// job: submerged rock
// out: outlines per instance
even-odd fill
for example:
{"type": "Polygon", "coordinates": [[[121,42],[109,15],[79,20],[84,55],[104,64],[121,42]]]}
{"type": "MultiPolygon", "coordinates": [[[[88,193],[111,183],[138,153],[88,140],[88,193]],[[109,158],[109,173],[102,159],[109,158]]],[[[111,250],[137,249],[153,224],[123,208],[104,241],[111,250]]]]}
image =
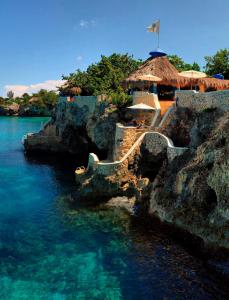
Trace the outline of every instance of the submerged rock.
{"type": "Polygon", "coordinates": [[[130,198],[126,197],[114,197],[116,198],[112,198],[107,202],[106,202],[104,206],[109,208],[112,207],[119,208],[123,209],[132,214],[134,214],[135,210],[135,203],[136,199],[134,197],[130,198]]]}

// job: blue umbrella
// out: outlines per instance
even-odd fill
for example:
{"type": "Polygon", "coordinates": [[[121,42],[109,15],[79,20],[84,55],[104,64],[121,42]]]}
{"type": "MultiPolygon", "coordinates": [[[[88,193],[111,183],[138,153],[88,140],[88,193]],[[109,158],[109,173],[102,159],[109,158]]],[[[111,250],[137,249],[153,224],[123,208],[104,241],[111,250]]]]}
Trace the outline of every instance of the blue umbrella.
{"type": "Polygon", "coordinates": [[[157,49],[149,53],[152,58],[160,57],[168,55],[164,52],[164,51],[159,48],[157,48],[157,49]]]}
{"type": "Polygon", "coordinates": [[[219,73],[220,74],[215,74],[211,77],[218,79],[224,79],[224,76],[223,75],[219,73]]]}

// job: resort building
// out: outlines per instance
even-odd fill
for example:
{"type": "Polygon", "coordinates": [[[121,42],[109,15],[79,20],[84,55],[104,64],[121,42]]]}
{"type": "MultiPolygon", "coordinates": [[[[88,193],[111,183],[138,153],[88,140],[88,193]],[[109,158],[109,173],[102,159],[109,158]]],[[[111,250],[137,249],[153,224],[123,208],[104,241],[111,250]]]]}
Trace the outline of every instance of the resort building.
{"type": "MultiPolygon", "coordinates": [[[[164,53],[164,56],[152,56],[135,71],[123,82],[123,86],[132,90],[134,100],[134,104],[143,103],[151,106],[149,98],[154,97],[152,93],[157,94],[160,104],[162,116],[173,103],[175,99],[175,90],[191,90],[193,89],[202,92],[221,90],[229,89],[229,80],[225,80],[213,78],[197,78],[190,73],[190,77],[186,77],[175,68],[169,61],[169,60],[164,53]]],[[[157,55],[161,55],[159,51],[157,55]]]]}

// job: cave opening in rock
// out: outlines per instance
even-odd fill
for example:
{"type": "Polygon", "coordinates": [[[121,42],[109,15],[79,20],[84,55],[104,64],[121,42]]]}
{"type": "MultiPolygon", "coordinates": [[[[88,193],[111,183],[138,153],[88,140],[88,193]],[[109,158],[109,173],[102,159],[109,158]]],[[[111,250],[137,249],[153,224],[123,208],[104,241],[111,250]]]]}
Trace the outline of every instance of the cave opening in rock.
{"type": "Polygon", "coordinates": [[[161,153],[156,156],[153,155],[144,151],[142,154],[138,163],[137,176],[143,178],[147,178],[152,182],[154,181],[166,158],[166,153],[164,152],[161,153]]]}
{"type": "Polygon", "coordinates": [[[81,157],[80,158],[85,160],[85,162],[87,162],[89,153],[92,152],[97,154],[100,159],[105,159],[107,156],[107,150],[101,150],[93,143],[89,137],[85,128],[86,127],[77,127],[73,126],[69,125],[71,126],[67,126],[62,134],[62,138],[65,144],[69,149],[69,152],[73,152],[71,153],[76,154],[81,157]]]}
{"type": "Polygon", "coordinates": [[[205,211],[207,215],[214,211],[214,210],[216,207],[218,202],[217,201],[217,196],[215,191],[211,188],[209,188],[209,191],[208,189],[205,205],[205,211]]]}
{"type": "Polygon", "coordinates": [[[141,167],[141,174],[140,174],[142,178],[147,178],[152,182],[153,182],[159,171],[162,166],[163,162],[164,161],[158,161],[156,162],[152,162],[147,164],[143,164],[141,167]]]}

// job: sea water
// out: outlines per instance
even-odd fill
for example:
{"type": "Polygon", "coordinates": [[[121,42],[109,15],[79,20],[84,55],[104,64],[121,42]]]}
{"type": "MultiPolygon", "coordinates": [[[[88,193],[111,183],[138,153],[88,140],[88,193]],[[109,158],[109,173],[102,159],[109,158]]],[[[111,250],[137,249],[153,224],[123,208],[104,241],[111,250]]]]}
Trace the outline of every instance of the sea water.
{"type": "MultiPolygon", "coordinates": [[[[96,299],[103,300],[111,300],[126,299],[130,300],[175,299],[226,299],[226,291],[217,279],[205,269],[201,260],[193,256],[183,247],[157,228],[146,227],[136,218],[119,209],[98,209],[80,205],[73,208],[67,204],[75,190],[73,166],[66,158],[59,159],[24,155],[23,148],[21,141],[25,133],[32,132],[37,132],[47,119],[43,118],[28,118],[0,117],[0,300],[38,299],[53,300],[71,299],[90,300],[96,299]]],[[[75,161],[75,167],[80,162],[75,161]]]]}

